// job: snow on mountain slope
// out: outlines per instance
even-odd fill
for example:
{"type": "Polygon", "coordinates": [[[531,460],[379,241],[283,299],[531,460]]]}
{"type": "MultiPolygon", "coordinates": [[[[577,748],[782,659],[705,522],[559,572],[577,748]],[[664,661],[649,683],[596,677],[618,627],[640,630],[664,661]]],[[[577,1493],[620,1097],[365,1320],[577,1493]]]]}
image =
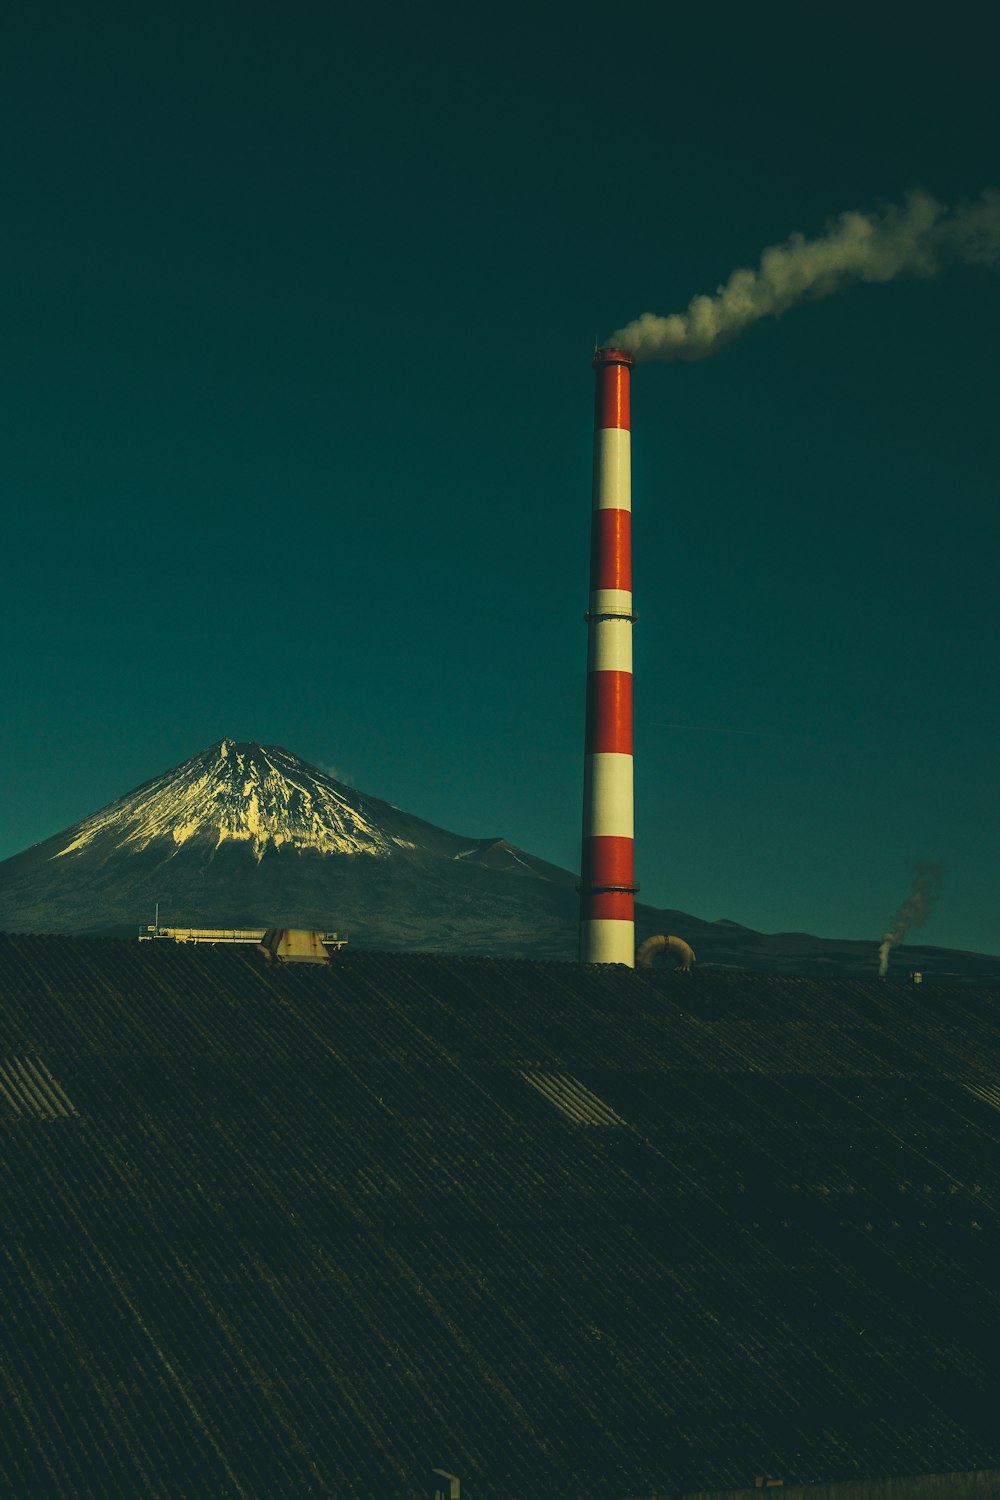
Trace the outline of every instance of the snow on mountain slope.
{"type": "Polygon", "coordinates": [[[398,847],[414,847],[412,843],[387,833],[363,813],[363,799],[279,747],[239,743],[224,739],[73,826],[71,840],[50,857],[56,859],[85,850],[97,842],[137,853],[157,841],[171,841],[177,849],[193,840],[210,843],[216,848],[229,841],[246,845],[259,862],[269,847],[386,858],[398,847]]]}

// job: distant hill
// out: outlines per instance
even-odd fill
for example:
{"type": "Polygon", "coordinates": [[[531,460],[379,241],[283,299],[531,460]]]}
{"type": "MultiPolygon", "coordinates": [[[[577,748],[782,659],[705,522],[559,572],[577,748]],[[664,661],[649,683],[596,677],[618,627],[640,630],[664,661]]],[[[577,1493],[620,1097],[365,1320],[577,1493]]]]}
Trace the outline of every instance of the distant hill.
{"type": "MultiPolygon", "coordinates": [[[[0,930],[130,937],[151,920],[158,902],[162,924],[177,926],[301,926],[346,931],[353,947],[564,959],[576,957],[578,906],[575,875],[495,837],[477,840],[449,832],[338,781],[279,747],[222,740],[53,837],[0,863],[0,930]]],[[[693,944],[700,962],[738,970],[869,977],[877,965],[877,939],[865,942],[756,932],[729,920],[706,921],[685,912],[637,906],[637,942],[653,933],[674,932],[693,944]]],[[[1000,959],[923,946],[895,950],[890,975],[918,968],[930,977],[995,982],[1000,976],[1000,959]]]]}

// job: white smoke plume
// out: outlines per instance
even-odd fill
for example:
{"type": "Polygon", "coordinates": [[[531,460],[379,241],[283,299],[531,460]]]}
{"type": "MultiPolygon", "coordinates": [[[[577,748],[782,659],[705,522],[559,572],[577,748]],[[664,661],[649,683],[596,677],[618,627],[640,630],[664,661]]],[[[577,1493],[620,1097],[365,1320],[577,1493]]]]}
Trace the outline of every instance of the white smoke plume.
{"type": "Polygon", "coordinates": [[[702,359],[725,346],[762,318],[778,316],[800,301],[825,298],[856,282],[886,282],[898,276],[929,277],[958,263],[1000,267],[1000,191],[989,188],[974,201],[949,210],[923,191],[912,192],[901,206],[892,206],[875,215],[849,210],[830,222],[822,235],[809,241],[800,233],[763,251],[757,270],[736,269],[714,295],[695,296],[685,312],[662,317],[647,312],[614,333],[607,343],[630,351],[638,360],[702,359]]]}
{"type": "Polygon", "coordinates": [[[940,893],[944,873],[942,867],[929,861],[913,861],[914,879],[908,896],[893,918],[890,928],[884,933],[879,949],[879,976],[883,978],[887,971],[890,950],[902,942],[910,928],[923,926],[929,916],[932,903],[940,893]]]}

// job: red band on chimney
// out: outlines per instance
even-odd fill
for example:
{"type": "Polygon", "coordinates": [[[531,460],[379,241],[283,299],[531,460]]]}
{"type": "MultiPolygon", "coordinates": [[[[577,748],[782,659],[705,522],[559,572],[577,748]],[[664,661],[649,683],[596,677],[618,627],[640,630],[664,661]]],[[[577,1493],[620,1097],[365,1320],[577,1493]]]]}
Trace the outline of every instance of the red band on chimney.
{"type": "Polygon", "coordinates": [[[623,671],[597,671],[588,674],[587,689],[586,754],[606,752],[633,755],[633,737],[632,728],[633,712],[632,673],[623,671]]]}
{"type": "Polygon", "coordinates": [[[599,365],[597,375],[595,393],[595,427],[630,429],[630,372],[627,365],[614,363],[599,365]]]}
{"type": "Polygon", "coordinates": [[[633,893],[622,891],[594,892],[584,898],[582,914],[583,920],[617,919],[633,923],[635,903],[633,893]]]}
{"type": "Polygon", "coordinates": [[[591,589],[611,589],[632,591],[631,561],[631,513],[628,509],[600,508],[592,511],[591,556],[591,589]]]}
{"type": "Polygon", "coordinates": [[[583,839],[583,855],[582,884],[585,891],[598,887],[624,887],[629,888],[634,886],[634,840],[626,837],[606,836],[592,836],[583,839]]]}

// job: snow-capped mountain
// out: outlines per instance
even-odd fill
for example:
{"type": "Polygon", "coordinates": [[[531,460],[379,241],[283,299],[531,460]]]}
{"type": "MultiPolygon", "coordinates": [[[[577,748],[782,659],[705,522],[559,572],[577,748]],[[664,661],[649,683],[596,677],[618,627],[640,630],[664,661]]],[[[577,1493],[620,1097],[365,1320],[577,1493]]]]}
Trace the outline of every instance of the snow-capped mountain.
{"type": "Polygon", "coordinates": [[[0,864],[0,926],[10,930],[134,934],[159,905],[161,923],[179,926],[246,926],[291,925],[346,930],[364,946],[449,948],[475,952],[539,952],[569,957],[575,942],[576,917],[573,876],[497,838],[461,838],[348,786],[279,747],[223,739],[46,841],[0,864]]]}
{"type": "Polygon", "coordinates": [[[70,841],[52,857],[60,858],[112,841],[116,849],[137,852],[163,840],[180,848],[192,840],[209,841],[217,848],[228,841],[246,846],[258,862],[268,849],[314,850],[322,854],[358,854],[385,859],[394,847],[414,847],[408,841],[384,832],[364,809],[364,801],[347,788],[278,747],[222,740],[178,767],[150,781],[74,827],[70,841]]]}

